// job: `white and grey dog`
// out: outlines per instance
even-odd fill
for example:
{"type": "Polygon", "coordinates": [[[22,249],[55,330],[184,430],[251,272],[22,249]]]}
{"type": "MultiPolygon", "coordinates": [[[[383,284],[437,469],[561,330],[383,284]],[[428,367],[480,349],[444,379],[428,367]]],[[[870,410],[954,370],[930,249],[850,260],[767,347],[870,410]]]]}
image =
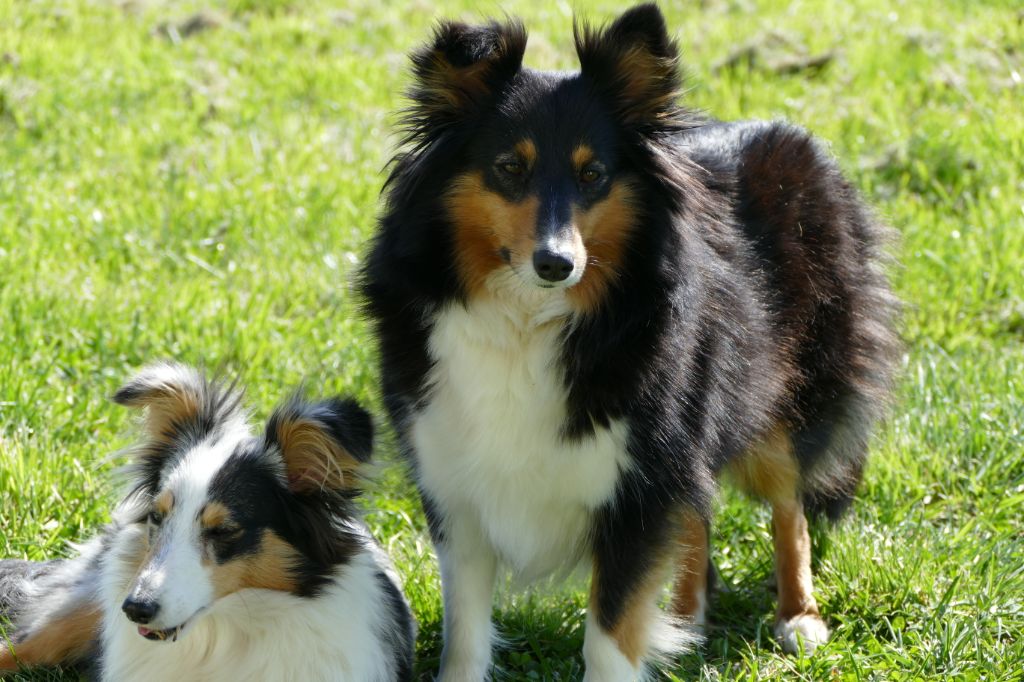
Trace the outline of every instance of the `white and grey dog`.
{"type": "Polygon", "coordinates": [[[134,450],[130,490],[113,515],[114,521],[71,560],[41,564],[19,561],[0,561],[0,612],[14,623],[8,644],[0,637],[0,673],[24,666],[81,665],[103,680],[334,680],[383,681],[412,679],[414,622],[391,565],[361,522],[352,501],[357,491],[358,471],[371,454],[373,433],[370,416],[352,400],[288,401],[274,412],[261,436],[250,431],[239,391],[182,365],[163,363],[145,369],[114,394],[115,403],[145,409],[143,438],[134,450]]]}

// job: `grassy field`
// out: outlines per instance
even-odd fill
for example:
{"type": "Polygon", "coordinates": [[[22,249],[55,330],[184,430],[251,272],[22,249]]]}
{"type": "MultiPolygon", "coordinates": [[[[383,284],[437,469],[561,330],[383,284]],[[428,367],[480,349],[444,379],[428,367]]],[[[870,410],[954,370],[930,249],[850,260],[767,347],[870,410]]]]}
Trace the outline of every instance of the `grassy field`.
{"type": "MultiPolygon", "coordinates": [[[[121,380],[145,362],[164,356],[234,372],[244,380],[259,417],[304,377],[316,392],[353,392],[379,411],[373,345],[356,312],[351,279],[375,217],[383,167],[393,149],[392,117],[407,77],[404,58],[438,16],[479,17],[507,10],[526,18],[532,34],[526,61],[539,68],[573,68],[572,12],[603,20],[623,6],[616,2],[498,3],[259,0],[209,2],[0,0],[0,557],[57,557],[103,522],[116,492],[107,457],[130,441],[129,415],[106,400],[121,380]]],[[[664,675],[664,679],[1024,680],[1024,60],[1024,12],[1018,2],[705,0],[666,8],[684,49],[691,76],[690,103],[723,118],[782,117],[801,123],[827,139],[856,183],[902,236],[892,277],[906,305],[902,329],[907,348],[895,411],[879,436],[859,504],[820,554],[817,592],[835,639],[810,659],[786,658],[771,640],[770,543],[764,511],[726,491],[714,530],[715,558],[727,589],[718,596],[706,645],[664,675]]],[[[581,673],[583,591],[556,588],[502,598],[495,616],[509,642],[497,658],[508,679],[577,679],[581,673]]],[[[368,501],[370,523],[398,562],[420,623],[419,665],[426,679],[440,652],[438,575],[421,516],[386,434],[378,455],[386,464],[368,501]]],[[[23,679],[66,679],[40,673],[23,679]]]]}

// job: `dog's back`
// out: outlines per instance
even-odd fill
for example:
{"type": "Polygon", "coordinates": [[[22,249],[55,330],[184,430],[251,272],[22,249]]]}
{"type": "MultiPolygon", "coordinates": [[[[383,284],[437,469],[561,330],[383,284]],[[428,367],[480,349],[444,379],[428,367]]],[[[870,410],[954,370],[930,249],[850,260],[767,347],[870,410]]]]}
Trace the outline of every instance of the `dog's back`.
{"type": "Polygon", "coordinates": [[[773,411],[788,431],[801,469],[801,490],[809,512],[822,512],[835,521],[849,503],[863,469],[869,434],[886,404],[898,343],[892,328],[897,305],[882,271],[889,234],[864,205],[827,151],[803,129],[781,122],[752,121],[733,123],[710,123],[682,133],[677,141],[686,156],[707,172],[705,183],[732,207],[734,231],[726,236],[735,270],[755,279],[758,286],[749,287],[768,312],[772,333],[763,338],[774,345],[773,351],[786,387],[773,411]],[[737,252],[736,242],[750,246],[737,252]]]}

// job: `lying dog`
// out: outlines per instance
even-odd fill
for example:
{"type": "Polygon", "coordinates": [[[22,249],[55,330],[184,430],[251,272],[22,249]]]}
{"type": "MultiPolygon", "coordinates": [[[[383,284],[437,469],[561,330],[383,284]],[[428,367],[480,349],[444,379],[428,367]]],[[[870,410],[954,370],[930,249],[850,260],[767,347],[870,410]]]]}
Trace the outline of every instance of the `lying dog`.
{"type": "Polygon", "coordinates": [[[238,391],[181,365],[156,364],[142,371],[114,395],[116,403],[145,410],[143,439],[134,450],[130,492],[114,512],[114,522],[73,559],[40,565],[14,561],[0,563],[1,602],[16,623],[11,647],[0,649],[0,672],[24,665],[78,664],[93,668],[103,680],[317,680],[382,681],[411,679],[415,626],[391,565],[362,524],[354,503],[359,467],[370,458],[373,432],[370,416],[352,400],[333,399],[312,403],[294,399],[277,408],[260,436],[250,430],[238,391]]]}
{"type": "Polygon", "coordinates": [[[685,650],[690,625],[704,623],[708,589],[708,522],[717,479],[726,474],[772,506],[778,588],[777,635],[786,651],[812,650],[830,635],[813,597],[806,512],[842,513],[861,478],[870,433],[883,408],[898,353],[893,321],[896,305],[882,270],[884,233],[822,146],[798,127],[770,122],[720,123],[682,108],[678,51],[656,6],[642,4],[601,30],[576,28],[579,73],[545,73],[521,67],[527,33],[516,20],[479,26],[442,22],[430,43],[415,53],[405,145],[392,164],[385,209],[362,274],[362,288],[379,343],[385,401],[416,478],[440,562],[445,612],[441,680],[482,680],[490,671],[492,589],[500,566],[527,580],[590,561],[592,580],[584,646],[587,679],[619,682],[642,676],[646,662],[685,650]],[[663,587],[674,572],[673,618],[656,607],[663,587]]]}

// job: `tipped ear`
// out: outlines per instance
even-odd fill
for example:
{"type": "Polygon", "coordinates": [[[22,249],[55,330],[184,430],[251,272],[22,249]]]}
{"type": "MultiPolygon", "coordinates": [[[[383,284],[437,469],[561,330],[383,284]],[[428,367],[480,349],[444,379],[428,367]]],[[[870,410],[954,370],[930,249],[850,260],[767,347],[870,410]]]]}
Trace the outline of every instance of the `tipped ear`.
{"type": "Polygon", "coordinates": [[[578,22],[574,27],[575,42],[583,76],[609,97],[621,120],[628,124],[644,124],[657,123],[674,115],[679,110],[676,103],[681,93],[682,85],[677,44],[669,35],[663,15],[654,3],[639,5],[627,11],[609,25],[599,30],[578,22]]]}
{"type": "Polygon", "coordinates": [[[289,488],[296,492],[315,492],[325,488],[333,490],[351,490],[357,488],[359,467],[370,460],[373,442],[373,424],[370,415],[352,399],[331,398],[320,402],[308,403],[295,399],[278,408],[268,421],[266,437],[269,443],[279,448],[285,466],[289,488]]]}
{"type": "Polygon", "coordinates": [[[519,71],[527,41],[527,34],[523,25],[515,19],[503,23],[493,22],[487,25],[473,26],[455,22],[442,22],[436,27],[432,43],[414,52],[411,58],[415,80],[410,96],[414,103],[411,114],[413,124],[441,124],[453,121],[482,105],[498,89],[519,71]]]}
{"type": "Polygon", "coordinates": [[[147,408],[143,426],[149,437],[158,442],[171,442],[185,430],[191,435],[202,435],[233,417],[240,416],[240,396],[229,387],[225,387],[207,379],[195,368],[172,362],[161,362],[147,366],[116,391],[112,398],[114,402],[128,407],[147,408]]]}

